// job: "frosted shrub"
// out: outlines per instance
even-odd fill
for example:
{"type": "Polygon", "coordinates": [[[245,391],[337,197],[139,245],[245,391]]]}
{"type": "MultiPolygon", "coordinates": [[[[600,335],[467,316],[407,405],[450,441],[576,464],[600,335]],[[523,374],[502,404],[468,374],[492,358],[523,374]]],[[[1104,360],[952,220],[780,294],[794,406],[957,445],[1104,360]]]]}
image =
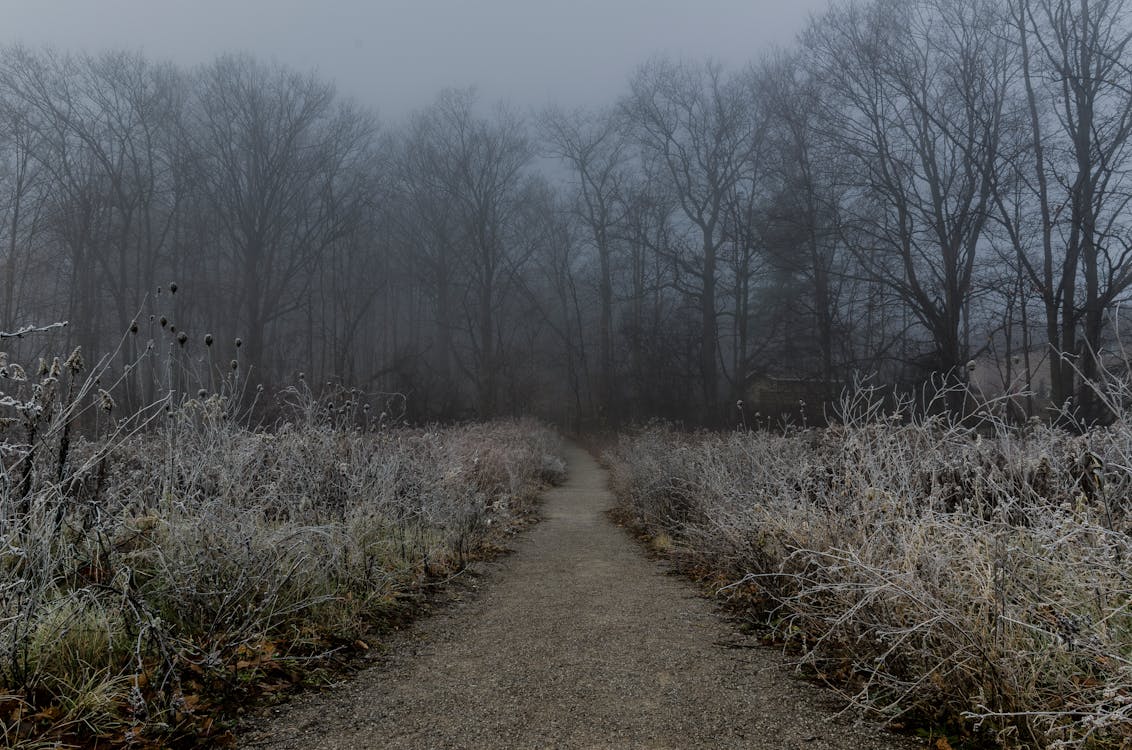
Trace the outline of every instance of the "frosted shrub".
{"type": "Polygon", "coordinates": [[[1038,424],[1012,428],[986,414],[975,424],[939,418],[907,420],[873,410],[825,430],[686,435],[655,427],[625,437],[608,454],[621,507],[651,534],[666,533],[692,568],[718,582],[720,593],[742,604],[800,650],[809,669],[843,687],[854,700],[892,719],[994,734],[1005,745],[1033,747],[1120,747],[1132,742],[1132,522],[1128,504],[1132,468],[1132,426],[1124,422],[1080,436],[1038,424]]]}
{"type": "Polygon", "coordinates": [[[66,427],[79,415],[104,407],[105,398],[77,381],[72,389],[64,366],[47,365],[46,386],[0,405],[15,414],[2,436],[5,477],[0,496],[0,744],[33,746],[45,737],[60,741],[212,731],[211,706],[257,691],[272,680],[290,681],[297,672],[401,617],[405,599],[432,577],[450,575],[485,546],[493,529],[505,528],[527,513],[560,448],[553,432],[530,420],[431,429],[383,428],[375,432],[315,411],[319,403],[293,399],[283,419],[272,431],[243,427],[226,399],[215,394],[161,404],[123,423],[104,424],[90,441],[73,436],[66,427]]]}

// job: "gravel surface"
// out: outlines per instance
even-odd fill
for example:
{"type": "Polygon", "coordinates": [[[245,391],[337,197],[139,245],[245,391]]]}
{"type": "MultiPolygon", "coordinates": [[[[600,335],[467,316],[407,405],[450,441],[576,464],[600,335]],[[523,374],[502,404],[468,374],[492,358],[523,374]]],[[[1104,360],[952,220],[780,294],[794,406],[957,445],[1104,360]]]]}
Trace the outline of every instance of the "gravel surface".
{"type": "Polygon", "coordinates": [[[834,694],[793,677],[779,652],[759,647],[726,623],[693,586],[652,561],[603,514],[613,503],[603,471],[584,450],[568,449],[569,481],[546,494],[542,522],[516,540],[516,553],[490,565],[458,594],[461,600],[416,624],[383,658],[348,681],[278,708],[243,734],[240,747],[289,749],[404,748],[661,748],[888,749],[922,747],[912,740],[833,717],[841,706],[834,694]]]}

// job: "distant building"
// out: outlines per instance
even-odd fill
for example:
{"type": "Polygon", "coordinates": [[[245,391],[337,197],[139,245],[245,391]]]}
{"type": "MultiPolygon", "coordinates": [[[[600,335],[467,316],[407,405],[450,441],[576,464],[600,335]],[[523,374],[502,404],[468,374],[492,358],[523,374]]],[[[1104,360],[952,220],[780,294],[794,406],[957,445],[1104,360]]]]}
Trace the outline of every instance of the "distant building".
{"type": "Polygon", "coordinates": [[[755,421],[778,423],[784,420],[794,424],[824,425],[833,415],[830,409],[841,387],[830,385],[820,380],[805,378],[775,377],[767,374],[759,374],[751,378],[746,389],[746,398],[743,404],[748,426],[754,426],[755,421]]]}

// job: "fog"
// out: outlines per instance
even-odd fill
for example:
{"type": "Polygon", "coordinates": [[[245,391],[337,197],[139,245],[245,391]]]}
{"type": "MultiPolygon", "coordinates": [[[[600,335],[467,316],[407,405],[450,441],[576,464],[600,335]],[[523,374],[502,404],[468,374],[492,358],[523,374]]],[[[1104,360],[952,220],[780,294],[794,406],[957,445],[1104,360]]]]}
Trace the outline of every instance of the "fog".
{"type": "Polygon", "coordinates": [[[715,426],[767,419],[825,420],[841,394],[862,381],[921,396],[960,415],[988,397],[1012,420],[1067,413],[1080,422],[1110,419],[1116,407],[1098,384],[1129,370],[1118,315],[1132,300],[1132,85],[1132,0],[870,0],[866,2],[648,2],[545,4],[506,2],[348,4],[53,2],[9,6],[0,51],[0,332],[43,330],[3,355],[30,363],[80,349],[119,383],[113,396],[128,409],[212,397],[219,387],[230,402],[263,407],[288,387],[350,394],[349,404],[412,422],[535,414],[564,423],[614,426],[658,417],[715,426]]]}
{"type": "Polygon", "coordinates": [[[4,0],[0,42],[53,46],[63,50],[130,49],[188,66],[208,62],[219,53],[239,51],[306,70],[315,69],[343,92],[378,110],[383,117],[395,119],[427,104],[442,88],[477,86],[487,100],[507,99],[519,107],[540,107],[551,102],[570,107],[608,102],[620,92],[636,66],[656,53],[697,59],[709,56],[729,65],[740,65],[776,44],[788,45],[811,13],[826,8],[828,0],[701,0],[579,0],[570,2],[542,0],[332,0],[316,3],[291,0],[203,0],[188,2],[133,0],[4,0]]]}

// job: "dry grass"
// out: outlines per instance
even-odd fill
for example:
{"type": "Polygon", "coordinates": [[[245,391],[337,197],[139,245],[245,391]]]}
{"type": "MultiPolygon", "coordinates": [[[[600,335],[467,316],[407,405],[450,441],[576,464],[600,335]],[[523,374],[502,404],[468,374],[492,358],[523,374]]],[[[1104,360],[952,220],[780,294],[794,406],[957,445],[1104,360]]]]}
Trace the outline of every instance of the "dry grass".
{"type": "Polygon", "coordinates": [[[119,421],[110,401],[78,367],[51,363],[33,374],[5,363],[0,504],[0,742],[12,747],[103,742],[164,745],[193,732],[224,742],[221,724],[210,717],[216,704],[282,688],[330,653],[368,647],[363,640],[400,615],[424,583],[456,572],[493,537],[528,512],[540,486],[562,473],[556,436],[539,424],[522,420],[434,429],[391,428],[362,420],[358,403],[329,407],[302,387],[285,394],[284,418],[270,430],[248,429],[224,394],[165,400],[148,410],[119,421]],[[80,422],[96,437],[78,438],[80,422]]]}
{"type": "Polygon", "coordinates": [[[977,730],[1011,747],[1125,747],[1132,744],[1132,463],[1132,425],[1124,420],[1081,437],[1036,423],[1012,428],[996,417],[993,403],[972,425],[943,418],[907,418],[907,407],[886,410],[864,389],[846,403],[847,425],[823,430],[689,435],[654,427],[625,437],[607,455],[620,504],[651,534],[671,536],[676,549],[694,568],[721,581],[720,594],[734,599],[800,649],[807,669],[833,679],[854,701],[898,722],[917,722],[968,735],[977,730]]]}

